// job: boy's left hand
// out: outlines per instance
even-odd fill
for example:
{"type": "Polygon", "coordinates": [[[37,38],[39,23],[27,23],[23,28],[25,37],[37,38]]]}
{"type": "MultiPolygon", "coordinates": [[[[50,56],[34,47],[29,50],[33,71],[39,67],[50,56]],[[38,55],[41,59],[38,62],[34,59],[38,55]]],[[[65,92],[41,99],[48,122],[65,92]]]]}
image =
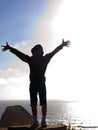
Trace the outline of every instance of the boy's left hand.
{"type": "Polygon", "coordinates": [[[70,43],[69,39],[68,41],[64,41],[64,39],[62,39],[62,45],[65,46],[69,47],[70,43]]]}

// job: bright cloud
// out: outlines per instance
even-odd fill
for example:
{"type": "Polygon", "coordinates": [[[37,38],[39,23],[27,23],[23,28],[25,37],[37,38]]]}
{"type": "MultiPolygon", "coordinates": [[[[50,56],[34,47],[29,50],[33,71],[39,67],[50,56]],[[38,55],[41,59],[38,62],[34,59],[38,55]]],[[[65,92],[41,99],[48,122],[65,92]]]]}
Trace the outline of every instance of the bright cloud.
{"type": "Polygon", "coordinates": [[[0,99],[28,99],[29,97],[29,93],[28,89],[29,91],[28,87],[29,89],[28,84],[29,86],[28,74],[23,74],[21,71],[21,75],[19,71],[20,70],[16,70],[9,68],[11,69],[6,70],[5,72],[1,73],[2,77],[3,78],[0,78],[1,93],[2,92],[0,95],[0,99]]]}

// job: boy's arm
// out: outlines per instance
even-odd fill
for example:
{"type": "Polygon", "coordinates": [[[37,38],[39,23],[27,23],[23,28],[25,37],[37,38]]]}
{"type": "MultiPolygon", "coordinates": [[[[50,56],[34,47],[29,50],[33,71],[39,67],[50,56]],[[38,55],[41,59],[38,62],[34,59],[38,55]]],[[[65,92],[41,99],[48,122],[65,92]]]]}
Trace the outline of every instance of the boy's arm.
{"type": "Polygon", "coordinates": [[[29,62],[30,57],[27,55],[26,55],[23,53],[12,47],[11,47],[8,43],[7,41],[5,47],[4,45],[0,47],[3,47],[2,50],[3,51],[11,50],[9,51],[11,52],[17,56],[18,57],[25,62],[29,62]]]}
{"type": "Polygon", "coordinates": [[[52,56],[53,56],[62,49],[63,49],[64,46],[69,47],[70,43],[69,39],[68,41],[64,41],[64,39],[62,39],[62,44],[60,45],[55,49],[51,52],[52,56]]]}

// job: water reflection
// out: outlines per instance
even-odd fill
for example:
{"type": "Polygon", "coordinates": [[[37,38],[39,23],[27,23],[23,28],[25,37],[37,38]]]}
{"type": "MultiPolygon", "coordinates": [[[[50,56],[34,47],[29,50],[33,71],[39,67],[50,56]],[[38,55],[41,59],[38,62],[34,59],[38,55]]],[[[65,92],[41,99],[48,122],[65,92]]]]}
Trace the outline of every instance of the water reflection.
{"type": "Polygon", "coordinates": [[[69,103],[67,103],[67,105],[66,105],[66,103],[65,103],[65,108],[66,108],[66,106],[67,106],[67,111],[66,112],[67,112],[67,116],[66,113],[64,114],[64,121],[65,121],[65,123],[68,123],[68,120],[72,125],[75,125],[75,126],[85,126],[85,127],[90,127],[91,126],[91,127],[97,127],[98,126],[98,103],[97,102],[71,102],[71,103],[70,102],[69,103]],[[66,122],[66,117],[67,117],[67,122],[66,122]]]}

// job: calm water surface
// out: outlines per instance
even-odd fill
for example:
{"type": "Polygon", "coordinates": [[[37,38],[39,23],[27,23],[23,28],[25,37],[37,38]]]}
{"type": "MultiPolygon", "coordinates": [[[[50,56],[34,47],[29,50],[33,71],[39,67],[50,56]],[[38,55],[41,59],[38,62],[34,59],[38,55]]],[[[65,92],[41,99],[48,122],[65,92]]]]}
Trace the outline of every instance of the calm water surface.
{"type": "MultiPolygon", "coordinates": [[[[98,130],[98,103],[96,102],[70,102],[55,100],[49,100],[48,103],[47,121],[49,123],[54,124],[56,124],[54,123],[59,124],[63,122],[63,123],[68,125],[69,123],[73,126],[74,126],[78,129],[82,128],[82,130],[98,130]]],[[[23,101],[0,101],[0,116],[1,118],[2,114],[7,106],[20,105],[22,105],[31,115],[31,109],[29,103],[30,105],[29,101],[25,101],[21,100],[23,101]]],[[[40,106],[38,106],[38,117],[40,121],[41,119],[41,113],[40,106]]]]}

